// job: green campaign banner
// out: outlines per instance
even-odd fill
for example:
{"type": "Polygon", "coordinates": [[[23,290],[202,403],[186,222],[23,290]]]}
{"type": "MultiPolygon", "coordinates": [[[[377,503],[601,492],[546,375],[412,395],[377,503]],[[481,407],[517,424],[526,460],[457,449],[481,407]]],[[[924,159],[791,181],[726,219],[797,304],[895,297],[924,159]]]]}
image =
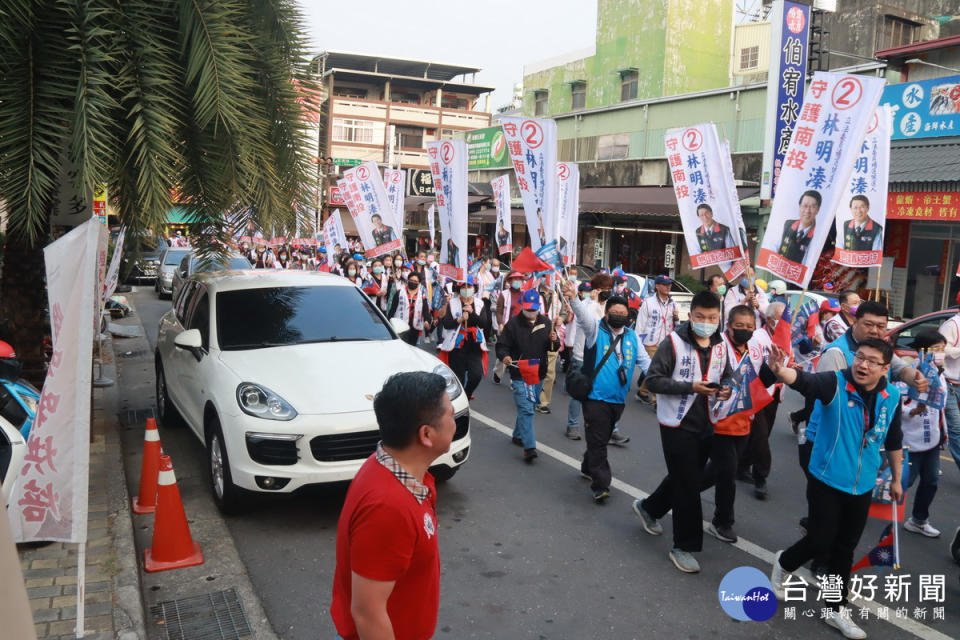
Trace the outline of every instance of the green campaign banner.
{"type": "Polygon", "coordinates": [[[468,170],[511,167],[509,154],[506,147],[506,141],[501,126],[495,126],[466,132],[465,136],[468,152],[468,170]]]}

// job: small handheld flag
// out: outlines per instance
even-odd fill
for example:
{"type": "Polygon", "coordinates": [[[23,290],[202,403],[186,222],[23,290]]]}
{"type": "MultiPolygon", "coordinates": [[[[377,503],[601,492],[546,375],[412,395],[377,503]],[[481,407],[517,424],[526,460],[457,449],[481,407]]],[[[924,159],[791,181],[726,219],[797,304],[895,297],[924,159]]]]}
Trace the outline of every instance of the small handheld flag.
{"type": "Polygon", "coordinates": [[[525,382],[530,385],[535,385],[540,382],[539,371],[540,363],[540,359],[527,359],[517,361],[517,366],[525,382]]]}
{"type": "Polygon", "coordinates": [[[889,566],[894,568],[898,566],[897,557],[895,546],[895,529],[892,523],[886,525],[881,534],[879,541],[876,546],[855,564],[851,567],[851,573],[861,569],[873,566],[889,566]]]}

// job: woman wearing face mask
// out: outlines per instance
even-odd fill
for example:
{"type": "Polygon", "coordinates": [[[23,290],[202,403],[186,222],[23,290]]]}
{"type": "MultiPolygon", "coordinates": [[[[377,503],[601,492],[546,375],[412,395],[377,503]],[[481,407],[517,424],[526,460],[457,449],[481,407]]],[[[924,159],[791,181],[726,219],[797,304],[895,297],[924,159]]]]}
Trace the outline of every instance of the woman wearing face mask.
{"type": "Polygon", "coordinates": [[[360,274],[360,266],[358,262],[351,258],[345,260],[345,262],[342,268],[344,277],[345,277],[357,286],[363,288],[363,280],[360,274]]]}
{"type": "Polygon", "coordinates": [[[442,341],[438,357],[449,365],[463,386],[468,398],[473,399],[475,390],[486,373],[488,348],[483,331],[491,326],[490,308],[483,299],[476,295],[477,283],[475,276],[468,276],[466,282],[459,285],[454,296],[450,298],[442,313],[442,341]]]}
{"type": "MultiPolygon", "coordinates": [[[[522,287],[525,277],[523,273],[514,271],[508,274],[505,283],[506,285],[497,297],[496,306],[496,315],[494,319],[494,326],[498,332],[502,332],[511,318],[519,314],[521,310],[522,287]]],[[[505,374],[505,365],[499,360],[493,373],[493,382],[499,385],[505,374]]]]}
{"type": "Polygon", "coordinates": [[[410,345],[416,345],[421,335],[430,330],[432,323],[429,301],[426,296],[425,290],[420,283],[420,278],[418,274],[410,274],[405,280],[402,288],[393,299],[388,317],[399,318],[408,323],[410,330],[400,335],[402,339],[410,345]]]}
{"type": "Polygon", "coordinates": [[[277,255],[277,259],[275,261],[274,268],[280,270],[285,270],[290,268],[290,264],[289,253],[285,246],[281,246],[278,251],[277,255]]]}
{"type": "Polygon", "coordinates": [[[395,281],[386,274],[384,263],[380,260],[374,260],[371,266],[371,274],[369,280],[364,284],[363,288],[364,292],[368,294],[381,311],[385,313],[389,310],[392,299],[395,292],[395,281]]]}

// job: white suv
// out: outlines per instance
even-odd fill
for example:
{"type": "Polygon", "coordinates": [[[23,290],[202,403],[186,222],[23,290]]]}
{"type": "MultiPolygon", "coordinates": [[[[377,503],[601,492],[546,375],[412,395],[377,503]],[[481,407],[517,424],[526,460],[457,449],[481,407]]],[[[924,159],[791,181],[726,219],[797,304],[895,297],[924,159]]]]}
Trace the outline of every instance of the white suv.
{"type": "Polygon", "coordinates": [[[305,485],[351,480],[365,459],[373,452],[380,438],[371,400],[393,373],[416,370],[435,372],[443,376],[454,407],[457,429],[450,451],[436,461],[431,470],[439,481],[449,479],[469,456],[469,402],[453,372],[435,357],[406,343],[397,336],[408,328],[400,319],[388,321],[357,287],[339,276],[317,272],[260,270],[196,275],[187,280],[173,301],[173,308],[161,318],[156,353],[156,392],[159,416],[165,426],[183,419],[207,447],[209,473],[216,503],[226,513],[243,507],[243,491],[291,492],[305,485]]]}

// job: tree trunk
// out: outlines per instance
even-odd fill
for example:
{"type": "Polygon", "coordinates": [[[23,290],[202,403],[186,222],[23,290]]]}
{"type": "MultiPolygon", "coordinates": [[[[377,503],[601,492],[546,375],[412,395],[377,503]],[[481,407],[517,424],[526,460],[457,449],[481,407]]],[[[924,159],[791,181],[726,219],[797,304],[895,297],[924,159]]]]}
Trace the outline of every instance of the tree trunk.
{"type": "Polygon", "coordinates": [[[7,237],[0,287],[0,338],[11,343],[23,365],[22,376],[39,388],[43,385],[45,373],[44,338],[50,335],[45,276],[45,266],[42,248],[46,243],[46,236],[37,239],[32,246],[27,237],[12,231],[7,237]]]}

